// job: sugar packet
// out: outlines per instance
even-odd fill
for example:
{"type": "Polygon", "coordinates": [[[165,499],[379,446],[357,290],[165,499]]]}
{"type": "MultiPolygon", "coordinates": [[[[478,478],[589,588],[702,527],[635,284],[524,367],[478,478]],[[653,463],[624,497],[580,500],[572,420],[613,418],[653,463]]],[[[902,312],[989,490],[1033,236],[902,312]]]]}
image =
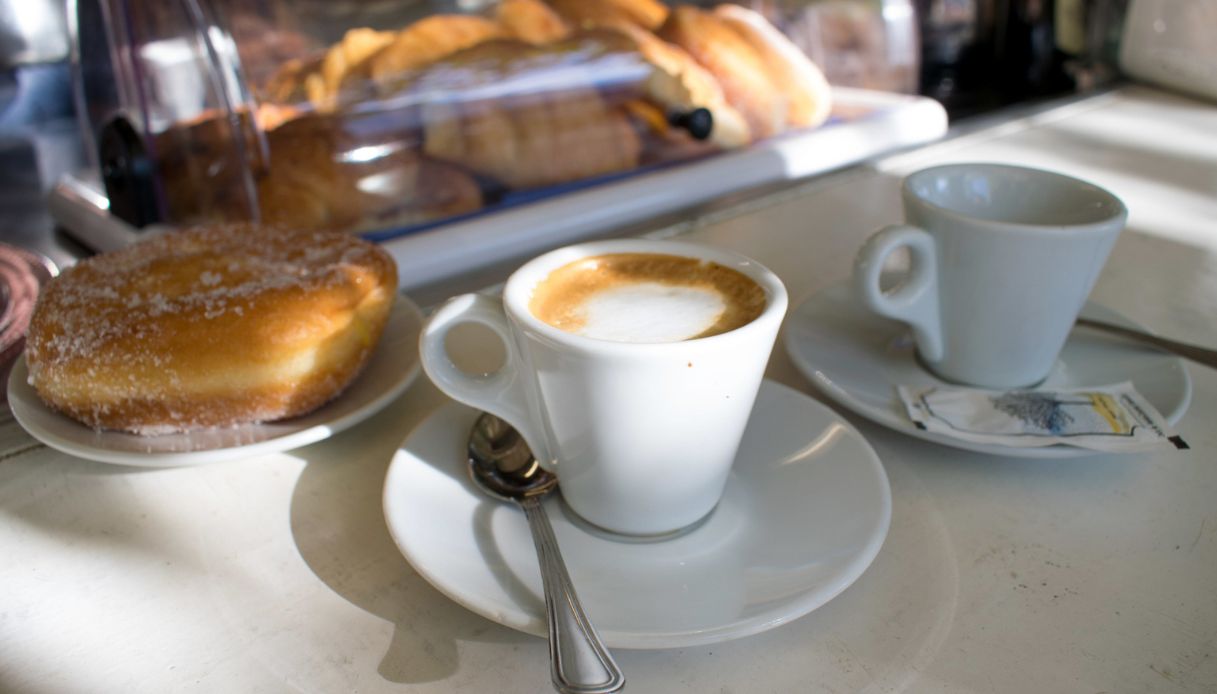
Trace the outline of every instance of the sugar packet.
{"type": "Polygon", "coordinates": [[[1137,392],[1130,382],[1115,385],[1066,390],[1027,390],[997,391],[938,386],[915,388],[900,386],[898,392],[909,416],[919,428],[967,441],[1015,447],[1035,447],[1065,445],[1106,452],[1138,452],[1169,449],[1188,449],[1187,445],[1157,410],[1137,392]]]}

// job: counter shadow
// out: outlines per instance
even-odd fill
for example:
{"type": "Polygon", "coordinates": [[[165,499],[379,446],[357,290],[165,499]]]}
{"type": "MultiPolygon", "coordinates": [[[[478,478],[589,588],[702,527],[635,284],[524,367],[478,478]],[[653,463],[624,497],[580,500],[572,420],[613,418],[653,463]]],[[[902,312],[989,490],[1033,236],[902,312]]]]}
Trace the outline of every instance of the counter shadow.
{"type": "Polygon", "coordinates": [[[474,615],[439,592],[414,570],[398,550],[385,524],[381,499],[386,472],[400,441],[410,429],[392,406],[362,426],[292,453],[306,463],[293,490],[290,512],[291,531],[301,557],[318,578],[339,595],[360,608],[394,624],[394,633],[378,668],[380,676],[394,683],[420,683],[442,680],[456,673],[460,665],[458,642],[467,641],[531,645],[536,639],[474,615]],[[361,437],[358,447],[349,440],[351,436],[361,437]],[[379,431],[391,432],[389,436],[376,436],[379,431]]]}

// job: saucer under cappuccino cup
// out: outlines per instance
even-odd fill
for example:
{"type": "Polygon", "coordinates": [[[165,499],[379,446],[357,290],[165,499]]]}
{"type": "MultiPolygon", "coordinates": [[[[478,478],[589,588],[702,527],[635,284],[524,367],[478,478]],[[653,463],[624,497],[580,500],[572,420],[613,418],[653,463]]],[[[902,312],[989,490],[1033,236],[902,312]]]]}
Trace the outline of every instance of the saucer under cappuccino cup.
{"type": "Polygon", "coordinates": [[[902,198],[907,224],[890,226],[874,234],[858,252],[854,270],[855,292],[872,311],[910,324],[921,362],[947,381],[998,389],[1034,386],[1049,374],[1127,218],[1127,209],[1117,197],[1098,186],[1053,172],[1001,164],[969,163],[937,166],[910,174],[902,183],[902,198]],[[909,251],[909,273],[901,285],[888,293],[880,287],[880,275],[887,257],[902,247],[909,251]]]}
{"type": "Polygon", "coordinates": [[[519,430],[541,465],[555,472],[567,506],[587,522],[613,532],[637,536],[664,535],[692,525],[710,513],[721,497],[787,305],[786,289],[773,273],[748,258],[710,247],[673,241],[619,240],[581,244],[553,251],[528,262],[509,277],[501,299],[471,293],[450,300],[430,318],[420,339],[423,369],[439,388],[454,399],[499,416],[519,430]],[[448,356],[445,343],[453,326],[473,321],[494,330],[506,348],[505,364],[493,374],[466,374],[448,356]]]}

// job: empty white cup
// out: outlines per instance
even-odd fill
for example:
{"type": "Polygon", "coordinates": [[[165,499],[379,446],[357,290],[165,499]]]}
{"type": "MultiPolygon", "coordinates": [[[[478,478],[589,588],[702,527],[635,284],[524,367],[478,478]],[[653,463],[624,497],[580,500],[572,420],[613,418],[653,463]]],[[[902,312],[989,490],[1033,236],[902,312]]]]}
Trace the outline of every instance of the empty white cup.
{"type": "Polygon", "coordinates": [[[873,235],[858,252],[854,272],[856,292],[871,310],[911,325],[922,363],[947,381],[998,389],[1032,386],[1047,377],[1128,216],[1119,198],[1098,186],[1054,172],[985,162],[934,166],[907,176],[901,190],[907,224],[890,226],[873,235]],[[888,293],[880,288],[880,276],[885,260],[900,247],[910,251],[910,272],[902,285],[888,293]]]}

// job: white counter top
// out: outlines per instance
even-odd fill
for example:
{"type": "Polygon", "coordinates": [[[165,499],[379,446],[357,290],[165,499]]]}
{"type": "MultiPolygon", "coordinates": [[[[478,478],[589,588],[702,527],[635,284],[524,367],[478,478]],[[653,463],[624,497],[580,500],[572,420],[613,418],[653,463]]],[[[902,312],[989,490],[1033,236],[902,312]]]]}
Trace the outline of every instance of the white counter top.
{"type": "MultiPolygon", "coordinates": [[[[403,437],[443,399],[422,379],[388,410],[328,441],[283,454],[192,468],[139,470],[72,459],[37,444],[0,416],[0,692],[542,692],[549,688],[545,641],[497,625],[466,611],[430,587],[397,552],[381,518],[380,493],[386,466],[403,437]]],[[[616,653],[632,692],[1217,692],[1217,371],[1189,366],[1195,389],[1191,407],[1177,427],[1193,450],[1172,454],[1034,461],[979,455],[917,441],[850,416],[881,456],[891,481],[894,507],[890,534],[872,567],[840,597],[801,619],[757,636],[707,647],[616,653]]],[[[899,219],[899,176],[933,162],[995,160],[1046,167],[1090,179],[1125,199],[1131,219],[1095,289],[1094,298],[1167,335],[1217,346],[1217,106],[1138,88],[1128,88],[837,174],[680,227],[688,238],[741,250],[773,268],[787,284],[793,304],[848,275],[853,253],[869,232],[899,219]]],[[[779,348],[770,366],[769,377],[816,394],[779,348]]]]}

